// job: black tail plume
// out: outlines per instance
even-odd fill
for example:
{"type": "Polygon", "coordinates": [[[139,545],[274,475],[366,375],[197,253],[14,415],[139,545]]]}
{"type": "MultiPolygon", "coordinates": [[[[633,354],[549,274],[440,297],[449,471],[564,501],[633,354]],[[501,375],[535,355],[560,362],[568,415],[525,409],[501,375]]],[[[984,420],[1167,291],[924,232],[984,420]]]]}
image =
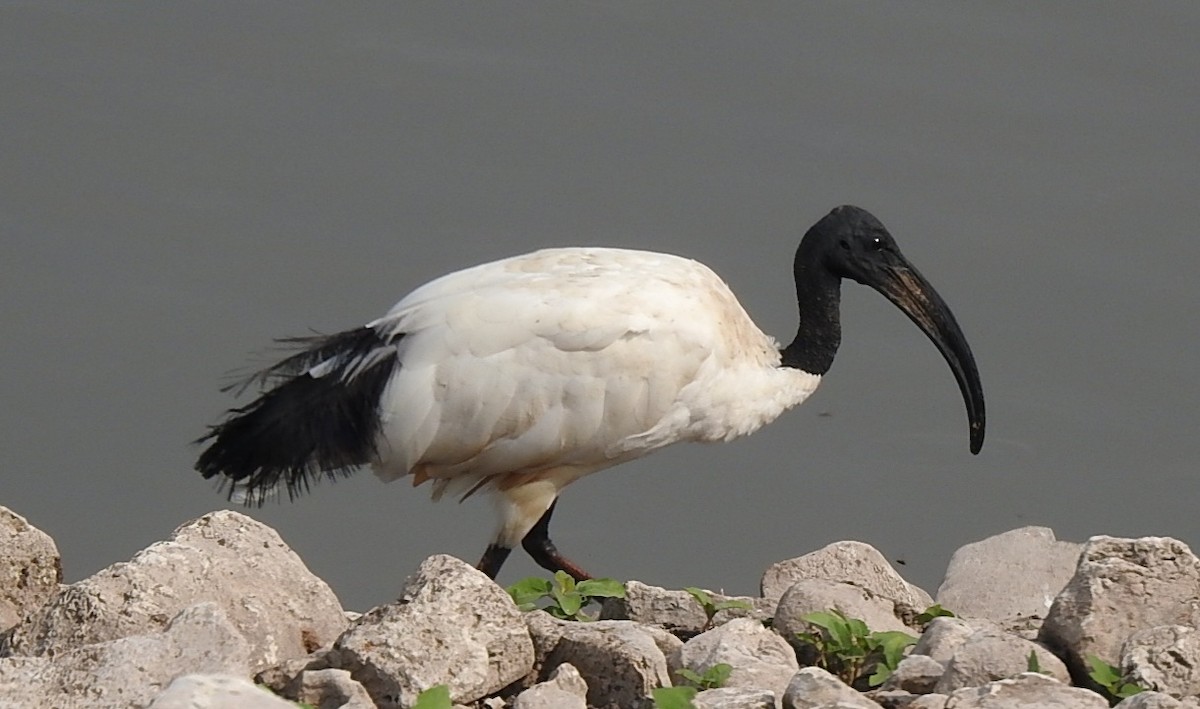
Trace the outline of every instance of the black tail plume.
{"type": "Polygon", "coordinates": [[[196,443],[208,443],[194,467],[207,479],[222,475],[230,486],[229,496],[241,492],[248,504],[260,504],[282,484],[292,498],[308,490],[322,476],[335,479],[370,461],[379,429],[379,402],[385,386],[398,363],[395,344],[402,335],[383,337],[370,326],[331,335],[283,340],[304,349],[230,388],[239,391],[256,384],[262,393],[256,400],[243,407],[231,409],[226,418],[196,443]]]}

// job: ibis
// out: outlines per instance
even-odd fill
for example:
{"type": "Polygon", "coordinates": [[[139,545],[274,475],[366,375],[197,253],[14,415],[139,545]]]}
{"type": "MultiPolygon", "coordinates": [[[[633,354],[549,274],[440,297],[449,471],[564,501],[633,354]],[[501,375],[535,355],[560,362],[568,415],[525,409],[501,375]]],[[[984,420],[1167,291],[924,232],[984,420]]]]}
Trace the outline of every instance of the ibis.
{"type": "Polygon", "coordinates": [[[756,326],[725,282],[705,265],[677,255],[612,248],[551,248],[471,267],[435,279],[406,295],[384,317],[336,334],[290,340],[293,352],[243,383],[258,390],[255,400],[232,410],[205,435],[196,468],[205,478],[219,477],[233,494],[253,505],[279,491],[299,495],[321,478],[335,479],[367,465],[385,482],[407,477],[415,487],[429,482],[434,501],[450,494],[463,499],[482,491],[495,496],[499,524],[477,567],[493,578],[518,543],[540,566],[586,580],[588,573],[556,550],[548,531],[559,493],[578,479],[682,441],[723,442],[752,433],[810,397],[830,368],[841,341],[840,288],[844,278],[872,287],[905,313],[937,347],[953,372],[966,406],[971,453],[978,453],[984,440],[986,406],[973,354],[951,311],[933,287],[902,254],[884,224],[862,208],[841,205],[816,222],[801,239],[793,263],[799,323],[795,337],[783,347],[756,326]]]}

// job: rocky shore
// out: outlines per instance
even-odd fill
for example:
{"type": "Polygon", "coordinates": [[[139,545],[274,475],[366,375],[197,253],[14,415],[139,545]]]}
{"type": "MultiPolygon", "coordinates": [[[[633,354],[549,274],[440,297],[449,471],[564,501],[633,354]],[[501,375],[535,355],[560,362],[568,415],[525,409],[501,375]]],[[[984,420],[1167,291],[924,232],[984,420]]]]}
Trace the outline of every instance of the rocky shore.
{"type": "MultiPolygon", "coordinates": [[[[562,621],[541,610],[521,611],[503,589],[468,564],[448,556],[429,557],[407,580],[400,599],[362,614],[345,612],[334,594],[269,527],[234,511],[217,511],[183,525],[168,538],[75,584],[64,585],[55,542],[15,513],[0,507],[0,709],[183,707],[366,709],[412,706],[422,691],[444,684],[456,706],[526,709],[654,706],[652,693],[727,664],[720,688],[701,689],[690,701],[696,709],[829,708],[948,709],[1047,707],[1103,709],[1118,701],[1112,689],[1143,690],[1115,704],[1123,709],[1200,707],[1200,560],[1180,541],[1163,537],[1132,539],[1095,537],[1082,544],[1057,541],[1049,528],[1025,527],[965,546],[955,554],[935,598],[905,581],[877,550],[859,542],[841,542],[770,567],[763,573],[761,595],[716,611],[704,608],[692,593],[627,582],[624,599],[608,598],[597,622],[562,621]],[[916,637],[889,676],[876,686],[852,685],[818,665],[822,657],[802,636],[814,632],[811,613],[834,609],[876,632],[900,631],[916,637]],[[1095,660],[1111,665],[1113,682],[1098,681],[1095,660]],[[955,615],[929,618],[935,602],[955,615]]],[[[717,607],[729,598],[711,594],[717,607]]]]}

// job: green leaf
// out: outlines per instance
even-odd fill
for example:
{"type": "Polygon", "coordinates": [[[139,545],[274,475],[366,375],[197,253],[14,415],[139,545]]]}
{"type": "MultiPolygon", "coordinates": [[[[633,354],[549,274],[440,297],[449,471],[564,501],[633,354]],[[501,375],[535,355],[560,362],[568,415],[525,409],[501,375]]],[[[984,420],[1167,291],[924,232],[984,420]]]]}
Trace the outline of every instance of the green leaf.
{"type": "Polygon", "coordinates": [[[956,617],[954,613],[944,608],[939,604],[935,603],[916,616],[915,620],[918,624],[923,625],[928,623],[937,617],[956,617]]]}
{"type": "Polygon", "coordinates": [[[1120,681],[1121,677],[1114,666],[1109,664],[1098,657],[1094,655],[1088,655],[1085,660],[1091,668],[1089,672],[1089,677],[1098,684],[1106,688],[1114,688],[1120,681]]]}
{"type": "Polygon", "coordinates": [[[703,608],[707,609],[713,606],[713,602],[709,593],[702,589],[695,587],[685,587],[683,590],[690,594],[703,608]]]}
{"type": "Polygon", "coordinates": [[[586,597],[597,598],[625,598],[625,592],[624,584],[612,578],[604,578],[602,579],[593,579],[580,582],[576,587],[577,592],[586,597]]]}
{"type": "Polygon", "coordinates": [[[726,663],[718,663],[707,670],[704,674],[704,687],[709,689],[720,688],[724,686],[728,680],[733,670],[732,666],[726,663]]]}
{"type": "Polygon", "coordinates": [[[696,695],[698,691],[695,687],[664,687],[651,690],[655,709],[695,709],[692,700],[696,695]]]}
{"type": "Polygon", "coordinates": [[[677,671],[678,676],[694,686],[699,687],[703,680],[703,676],[688,668],[682,668],[677,671]]]}
{"type": "Polygon", "coordinates": [[[555,572],[554,577],[555,586],[566,593],[572,593],[576,591],[576,583],[573,577],[561,570],[555,572]]]}
{"type": "Polygon", "coordinates": [[[560,589],[554,588],[553,596],[558,606],[567,617],[575,617],[580,611],[583,604],[583,598],[577,592],[566,592],[560,589]]]}
{"type": "Polygon", "coordinates": [[[522,610],[531,609],[537,601],[550,594],[551,582],[545,579],[534,577],[527,577],[508,587],[507,592],[514,601],[522,610]]]}
{"type": "Polygon", "coordinates": [[[449,688],[445,685],[438,685],[420,693],[416,701],[413,706],[413,709],[452,709],[452,705],[449,688]]]}
{"type": "Polygon", "coordinates": [[[1042,673],[1039,660],[1035,650],[1031,650],[1027,658],[1027,672],[1042,673]]]}
{"type": "Polygon", "coordinates": [[[737,599],[731,599],[718,602],[714,605],[715,610],[720,611],[720,610],[735,609],[749,610],[753,609],[753,605],[745,600],[737,599]]]}

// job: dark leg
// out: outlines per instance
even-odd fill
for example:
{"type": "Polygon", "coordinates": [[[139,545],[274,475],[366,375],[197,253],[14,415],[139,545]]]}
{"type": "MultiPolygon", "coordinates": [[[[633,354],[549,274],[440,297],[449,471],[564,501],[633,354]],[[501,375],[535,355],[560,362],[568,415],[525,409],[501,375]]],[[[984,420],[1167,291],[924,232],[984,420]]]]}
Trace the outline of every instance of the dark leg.
{"type": "Polygon", "coordinates": [[[522,540],[522,546],[537,564],[550,571],[564,571],[578,581],[587,580],[593,578],[575,564],[561,555],[549,537],[548,532],[549,522],[558,500],[554,501],[538,521],[522,540]]]}
{"type": "Polygon", "coordinates": [[[498,573],[502,565],[512,550],[493,543],[488,546],[483,556],[477,565],[477,569],[481,571],[494,580],[498,573]]]}

